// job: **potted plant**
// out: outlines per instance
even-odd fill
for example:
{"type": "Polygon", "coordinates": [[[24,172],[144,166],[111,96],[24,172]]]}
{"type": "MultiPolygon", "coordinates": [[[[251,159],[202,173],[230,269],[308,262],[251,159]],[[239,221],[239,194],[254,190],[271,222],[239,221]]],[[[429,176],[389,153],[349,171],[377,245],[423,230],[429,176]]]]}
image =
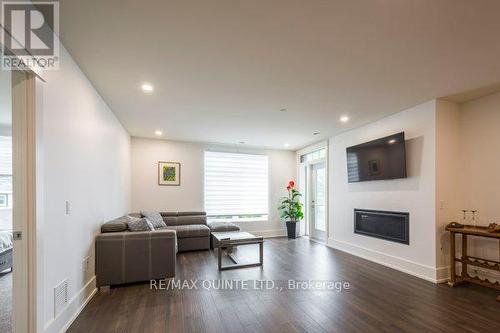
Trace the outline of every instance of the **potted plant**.
{"type": "Polygon", "coordinates": [[[300,201],[301,195],[299,191],[295,187],[295,183],[292,179],[286,188],[288,192],[288,196],[284,197],[280,200],[280,204],[278,208],[281,218],[286,222],[288,238],[295,239],[297,234],[297,226],[298,222],[303,219],[304,215],[302,210],[303,206],[300,201]]]}

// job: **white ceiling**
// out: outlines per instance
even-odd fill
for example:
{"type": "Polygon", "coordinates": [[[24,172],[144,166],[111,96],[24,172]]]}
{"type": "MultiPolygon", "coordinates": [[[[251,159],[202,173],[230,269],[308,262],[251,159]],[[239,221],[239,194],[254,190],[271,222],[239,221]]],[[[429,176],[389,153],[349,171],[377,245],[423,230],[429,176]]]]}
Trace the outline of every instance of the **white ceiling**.
{"type": "Polygon", "coordinates": [[[179,1],[63,0],[60,6],[61,27],[60,32],[63,43],[133,137],[154,137],[155,129],[161,129],[167,139],[239,144],[243,140],[247,145],[280,148],[286,143],[293,149],[405,109],[430,99],[500,82],[500,1],[494,0],[323,0],[219,0],[179,1]],[[144,95],[139,86],[145,81],[151,82],[155,88],[154,94],[144,95]],[[352,118],[348,125],[340,124],[337,118],[345,113],[352,118]],[[312,132],[322,133],[313,137],[312,132]]]}

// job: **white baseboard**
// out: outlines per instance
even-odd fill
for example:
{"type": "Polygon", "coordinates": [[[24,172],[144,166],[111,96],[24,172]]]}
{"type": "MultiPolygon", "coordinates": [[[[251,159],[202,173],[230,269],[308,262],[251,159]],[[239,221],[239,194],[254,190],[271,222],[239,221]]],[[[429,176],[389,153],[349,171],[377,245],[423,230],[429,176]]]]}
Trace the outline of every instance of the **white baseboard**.
{"type": "Polygon", "coordinates": [[[397,270],[417,277],[434,283],[438,283],[437,274],[437,269],[433,267],[425,265],[387,254],[358,246],[353,244],[333,239],[329,239],[327,245],[328,246],[333,248],[359,257],[397,270]]]}
{"type": "Polygon", "coordinates": [[[97,292],[96,283],[96,278],[94,275],[85,285],[68,303],[68,304],[60,314],[55,318],[49,321],[46,325],[44,329],[44,333],[64,333],[70,327],[73,322],[83,310],[88,303],[97,292]]]}
{"type": "Polygon", "coordinates": [[[286,230],[282,229],[276,229],[272,230],[266,230],[252,231],[248,231],[251,233],[257,236],[261,236],[265,238],[269,238],[284,237],[287,235],[286,232],[286,230]]]}

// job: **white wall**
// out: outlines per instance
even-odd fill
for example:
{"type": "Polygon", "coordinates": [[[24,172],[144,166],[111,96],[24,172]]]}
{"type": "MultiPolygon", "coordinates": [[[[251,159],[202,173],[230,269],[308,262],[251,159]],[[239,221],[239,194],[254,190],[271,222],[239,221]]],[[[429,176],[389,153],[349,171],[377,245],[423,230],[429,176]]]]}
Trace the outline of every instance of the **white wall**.
{"type": "Polygon", "coordinates": [[[460,137],[461,133],[460,126],[460,108],[458,104],[451,102],[442,100],[438,100],[436,106],[436,250],[438,273],[437,279],[440,281],[446,280],[448,276],[449,256],[449,233],[445,231],[445,226],[452,221],[460,221],[461,216],[462,202],[460,184],[460,180],[462,176],[459,158],[462,148],[460,144],[460,137]]]}
{"type": "Polygon", "coordinates": [[[279,150],[261,150],[225,147],[206,144],[190,143],[161,140],[138,138],[133,137],[131,142],[132,160],[132,210],[136,212],[142,210],[178,211],[189,210],[204,210],[203,191],[204,176],[203,172],[204,151],[208,150],[259,153],[268,155],[270,167],[269,172],[270,181],[269,220],[265,222],[243,222],[239,224],[242,229],[266,236],[284,235],[284,225],[280,220],[276,210],[279,198],[286,195],[285,187],[289,180],[296,178],[296,156],[294,152],[279,150]],[[173,161],[181,163],[181,186],[159,186],[157,170],[159,161],[173,161]]]}
{"type": "Polygon", "coordinates": [[[499,203],[500,191],[500,93],[496,93],[461,105],[461,119],[460,123],[461,141],[461,173],[466,177],[461,177],[465,208],[478,210],[479,223],[483,225],[493,222],[500,223],[500,207],[499,203]]]}
{"type": "MultiPolygon", "coordinates": [[[[498,206],[498,199],[500,195],[500,176],[498,172],[500,168],[500,158],[497,153],[500,147],[500,92],[462,104],[445,101],[438,101],[436,117],[437,121],[436,182],[437,195],[436,199],[437,215],[437,263],[440,273],[440,279],[448,276],[449,235],[444,231],[444,226],[451,221],[457,221],[461,223],[474,224],[469,212],[464,222],[461,210],[478,210],[476,224],[486,226],[492,222],[499,222],[500,210],[498,206]]],[[[468,251],[470,255],[498,260],[498,241],[469,236],[469,242],[468,251]]],[[[500,280],[500,275],[491,271],[478,269],[479,275],[483,278],[487,277],[492,280],[500,280]]],[[[460,237],[457,237],[456,248],[456,256],[460,258],[461,248],[460,237]]],[[[472,268],[469,268],[469,273],[475,275],[472,268]]],[[[460,264],[457,267],[460,272],[460,264]]]]}
{"type": "Polygon", "coordinates": [[[46,83],[37,83],[37,114],[40,127],[38,147],[39,163],[37,167],[39,175],[38,197],[41,211],[37,224],[38,240],[38,331],[57,332],[68,322],[85,300],[95,290],[94,267],[94,238],[103,222],[130,212],[130,137],[65,49],[61,48],[61,70],[46,72],[46,83]],[[70,302],[66,310],[54,319],[53,288],[64,279],[68,281],[70,302]],[[82,261],[86,256],[90,256],[90,268],[87,274],[83,274],[82,261]],[[70,201],[71,211],[69,215],[65,214],[65,200],[70,201]]]}
{"type": "Polygon", "coordinates": [[[336,136],[330,139],[329,171],[330,175],[329,184],[329,217],[330,231],[328,245],[418,276],[435,282],[436,276],[435,205],[436,190],[435,183],[436,170],[435,165],[436,140],[435,129],[436,124],[435,113],[436,101],[430,101],[381,120],[336,136]],[[404,130],[406,137],[408,179],[351,183],[347,183],[346,152],[347,147],[396,133],[404,130]],[[410,246],[355,234],[353,230],[354,208],[410,212],[410,246]]]}
{"type": "MultiPolygon", "coordinates": [[[[459,163],[460,169],[461,206],[465,209],[473,209],[478,210],[478,217],[477,224],[485,226],[493,222],[500,223],[500,207],[499,203],[500,191],[500,92],[461,105],[460,124],[460,143],[461,151],[459,163]]],[[[494,260],[498,260],[498,241],[471,237],[469,254],[494,260]]],[[[489,278],[500,281],[500,274],[486,271],[489,278]]]]}

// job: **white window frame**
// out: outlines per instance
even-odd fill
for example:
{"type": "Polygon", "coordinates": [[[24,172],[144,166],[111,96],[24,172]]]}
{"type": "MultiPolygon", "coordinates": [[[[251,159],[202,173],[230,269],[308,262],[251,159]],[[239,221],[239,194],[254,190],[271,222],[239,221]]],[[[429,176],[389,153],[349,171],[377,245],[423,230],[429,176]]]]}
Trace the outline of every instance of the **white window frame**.
{"type": "Polygon", "coordinates": [[[9,207],[9,195],[6,193],[0,193],[0,198],[5,198],[2,200],[0,200],[0,208],[5,208],[9,207]],[[3,200],[3,204],[2,202],[3,200]]]}

